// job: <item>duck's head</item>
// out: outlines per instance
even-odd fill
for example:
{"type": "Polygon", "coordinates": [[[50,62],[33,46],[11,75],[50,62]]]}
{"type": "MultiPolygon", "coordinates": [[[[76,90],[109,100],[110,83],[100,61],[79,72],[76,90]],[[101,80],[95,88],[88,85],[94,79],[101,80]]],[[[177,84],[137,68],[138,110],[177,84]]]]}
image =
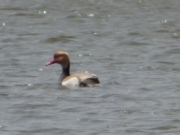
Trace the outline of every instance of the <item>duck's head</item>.
{"type": "Polygon", "coordinates": [[[58,51],[54,53],[54,58],[45,65],[48,66],[56,63],[59,64],[64,68],[66,68],[69,64],[70,60],[69,59],[68,53],[63,51],[58,51]]]}

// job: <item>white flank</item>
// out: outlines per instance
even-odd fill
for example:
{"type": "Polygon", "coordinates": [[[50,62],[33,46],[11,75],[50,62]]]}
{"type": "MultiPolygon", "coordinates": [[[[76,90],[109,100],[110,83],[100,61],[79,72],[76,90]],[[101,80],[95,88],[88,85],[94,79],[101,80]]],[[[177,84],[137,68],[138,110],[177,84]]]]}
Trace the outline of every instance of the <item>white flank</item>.
{"type": "Polygon", "coordinates": [[[62,81],[62,86],[71,87],[78,87],[79,85],[79,79],[77,77],[73,77],[65,81],[62,81]]]}

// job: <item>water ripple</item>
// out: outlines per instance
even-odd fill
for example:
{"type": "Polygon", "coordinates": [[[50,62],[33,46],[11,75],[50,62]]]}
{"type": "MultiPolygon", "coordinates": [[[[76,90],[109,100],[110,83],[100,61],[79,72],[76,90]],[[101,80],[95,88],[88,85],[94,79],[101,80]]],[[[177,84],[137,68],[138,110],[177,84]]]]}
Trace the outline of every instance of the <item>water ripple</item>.
{"type": "Polygon", "coordinates": [[[44,42],[47,43],[54,43],[58,42],[67,43],[73,41],[73,39],[76,37],[72,36],[67,36],[61,35],[59,36],[47,38],[44,42]]]}

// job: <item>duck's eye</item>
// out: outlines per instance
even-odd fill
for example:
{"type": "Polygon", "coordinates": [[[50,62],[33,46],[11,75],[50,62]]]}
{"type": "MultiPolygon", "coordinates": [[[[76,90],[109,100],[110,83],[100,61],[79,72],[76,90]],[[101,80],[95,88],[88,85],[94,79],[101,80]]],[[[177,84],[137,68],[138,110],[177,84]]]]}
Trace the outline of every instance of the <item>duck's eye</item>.
{"type": "Polygon", "coordinates": [[[59,55],[54,55],[54,57],[55,59],[59,57],[59,55]]]}

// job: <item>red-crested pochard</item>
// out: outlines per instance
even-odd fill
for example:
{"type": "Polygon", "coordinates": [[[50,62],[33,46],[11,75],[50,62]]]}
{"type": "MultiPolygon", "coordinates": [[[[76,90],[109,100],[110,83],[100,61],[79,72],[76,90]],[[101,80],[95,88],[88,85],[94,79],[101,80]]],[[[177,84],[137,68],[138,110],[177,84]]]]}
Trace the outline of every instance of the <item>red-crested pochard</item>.
{"type": "Polygon", "coordinates": [[[69,57],[67,52],[59,51],[58,51],[54,53],[54,57],[53,60],[52,60],[46,64],[46,66],[51,65],[56,63],[61,65],[62,69],[62,72],[60,78],[60,82],[62,86],[72,86],[89,87],[93,87],[98,86],[100,82],[99,81],[99,80],[96,75],[92,74],[85,72],[87,73],[70,74],[70,62],[69,57]]]}

